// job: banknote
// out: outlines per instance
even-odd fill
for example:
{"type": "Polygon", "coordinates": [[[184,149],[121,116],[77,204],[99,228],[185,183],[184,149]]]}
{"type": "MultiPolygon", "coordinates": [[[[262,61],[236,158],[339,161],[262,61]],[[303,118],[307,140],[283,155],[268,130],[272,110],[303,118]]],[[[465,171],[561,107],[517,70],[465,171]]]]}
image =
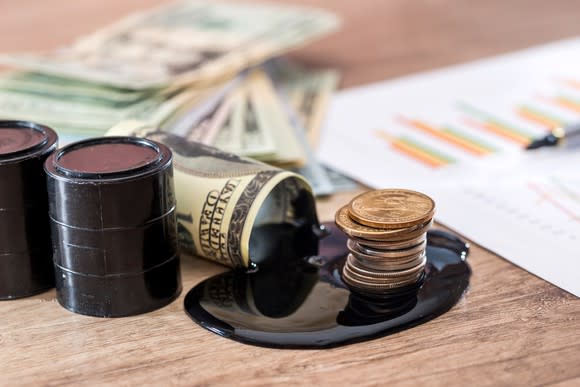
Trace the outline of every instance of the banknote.
{"type": "Polygon", "coordinates": [[[242,84],[233,91],[231,106],[228,116],[224,123],[219,130],[217,135],[213,143],[214,146],[226,152],[233,153],[243,156],[248,156],[243,153],[243,134],[244,126],[242,121],[245,107],[245,93],[244,84],[242,84]]]}
{"type": "Polygon", "coordinates": [[[241,153],[245,155],[259,160],[275,162],[279,159],[278,156],[279,153],[275,135],[276,128],[268,127],[259,124],[256,113],[256,102],[249,99],[249,94],[246,94],[244,99],[240,105],[240,111],[238,119],[233,124],[242,126],[241,130],[236,129],[242,133],[242,146],[241,153]]]}
{"type": "Polygon", "coordinates": [[[228,119],[227,124],[221,128],[219,135],[214,144],[217,148],[246,157],[249,157],[266,162],[276,163],[277,159],[277,150],[272,133],[270,130],[258,125],[255,113],[254,105],[248,100],[247,95],[243,94],[236,102],[231,111],[231,115],[228,119]]]}
{"type": "Polygon", "coordinates": [[[328,69],[319,69],[315,70],[309,69],[283,58],[277,58],[267,62],[263,66],[264,70],[268,72],[273,82],[287,97],[305,128],[310,145],[314,148],[317,146],[321,127],[329,106],[330,100],[338,85],[339,76],[337,71],[328,69]]]}
{"type": "Polygon", "coordinates": [[[92,133],[99,133],[98,128],[106,128],[116,123],[122,116],[118,110],[77,103],[71,104],[66,101],[50,98],[38,96],[25,95],[18,93],[3,91],[0,94],[0,118],[7,119],[26,120],[35,121],[47,124],[52,124],[56,130],[63,126],[78,128],[78,131],[83,132],[88,131],[92,133]]]}
{"type": "Polygon", "coordinates": [[[304,127],[303,120],[301,120],[298,114],[285,95],[278,91],[278,99],[286,114],[288,122],[292,125],[305,153],[305,165],[291,169],[306,178],[311,183],[314,192],[316,196],[325,196],[336,192],[336,188],[333,184],[326,170],[317,160],[314,152],[307,139],[307,132],[304,127]]]}
{"type": "Polygon", "coordinates": [[[44,54],[13,54],[0,56],[0,63],[47,74],[78,79],[128,89],[162,88],[171,84],[183,85],[210,79],[215,79],[226,74],[234,75],[242,69],[319,37],[336,29],[340,21],[332,14],[316,9],[275,5],[251,4],[199,0],[181,2],[134,14],[110,26],[78,40],[75,44],[44,54]]]}
{"type": "Polygon", "coordinates": [[[246,122],[255,120],[256,124],[264,131],[268,131],[272,135],[275,145],[276,152],[272,159],[268,162],[284,167],[291,167],[300,166],[305,163],[306,156],[303,146],[298,137],[297,131],[290,123],[284,108],[280,103],[278,96],[270,79],[266,73],[259,69],[254,69],[248,76],[248,80],[247,97],[251,108],[246,109],[246,116],[252,112],[255,118],[250,119],[246,117],[246,122]]]}
{"type": "Polygon", "coordinates": [[[307,164],[314,165],[309,171],[297,171],[307,176],[318,195],[324,195],[338,192],[351,191],[358,188],[357,182],[329,168],[319,165],[313,151],[317,146],[320,130],[327,112],[331,97],[337,88],[339,76],[337,71],[328,69],[310,69],[284,58],[276,58],[264,63],[261,67],[271,78],[274,85],[291,121],[295,127],[302,128],[309,142],[305,149],[311,156],[312,161],[307,164]]]}
{"type": "Polygon", "coordinates": [[[194,131],[198,131],[210,124],[211,128],[206,128],[205,133],[206,140],[201,142],[208,144],[213,143],[220,129],[229,118],[230,111],[234,103],[237,98],[234,94],[238,89],[237,85],[243,80],[244,76],[239,76],[225,83],[213,85],[202,92],[197,88],[195,88],[198,97],[185,104],[183,104],[177,109],[167,118],[163,121],[153,122],[149,121],[152,125],[162,127],[164,130],[180,136],[187,137],[195,141],[201,141],[199,137],[191,137],[194,131]]]}
{"type": "Polygon", "coordinates": [[[214,145],[218,148],[232,153],[265,161],[271,161],[276,160],[276,145],[272,131],[274,128],[266,128],[258,125],[254,111],[254,107],[248,97],[248,93],[254,78],[245,78],[235,91],[235,99],[227,125],[223,126],[214,145]]]}
{"type": "MultiPolygon", "coordinates": [[[[214,145],[220,149],[261,160],[268,163],[279,164],[278,148],[274,139],[277,130],[283,130],[298,143],[303,152],[301,167],[285,166],[305,177],[311,184],[316,195],[327,195],[340,190],[356,187],[356,183],[348,184],[347,178],[340,178],[336,172],[332,174],[318,163],[315,157],[314,152],[308,141],[304,127],[304,122],[296,111],[296,107],[291,105],[287,94],[276,85],[272,85],[270,78],[264,78],[265,73],[261,70],[257,70],[253,76],[247,77],[244,83],[236,90],[239,100],[226,125],[222,126],[220,133],[214,145]],[[257,97],[252,100],[248,99],[248,91],[253,88],[256,93],[257,97]],[[257,116],[257,111],[265,111],[261,120],[257,116]],[[262,83],[268,83],[268,87],[262,88],[262,83]],[[241,132],[241,143],[239,138],[241,132]]],[[[278,140],[279,147],[289,144],[288,140],[278,140]]]]}
{"type": "Polygon", "coordinates": [[[337,171],[326,166],[322,166],[326,172],[326,175],[330,181],[333,188],[333,193],[340,192],[344,192],[353,191],[360,187],[358,183],[354,180],[344,175],[337,171]]]}
{"type": "MultiPolygon", "coordinates": [[[[183,92],[176,95],[179,100],[167,102],[158,106],[150,106],[146,109],[139,111],[133,111],[127,116],[125,121],[133,121],[148,125],[170,134],[182,137],[188,141],[192,141],[210,145],[214,143],[222,127],[226,122],[233,104],[235,95],[234,93],[222,95],[220,99],[213,100],[209,105],[207,99],[198,100],[199,95],[193,91],[192,102],[192,112],[185,114],[185,116],[170,124],[167,117],[171,117],[171,111],[176,109],[181,105],[191,105],[187,102],[182,102],[188,99],[188,92],[183,92]],[[198,105],[202,105],[201,109],[198,105]]],[[[134,132],[135,135],[143,135],[146,133],[140,133],[134,132]]]]}
{"type": "Polygon", "coordinates": [[[153,89],[137,90],[121,89],[93,83],[80,81],[64,77],[51,76],[46,74],[16,71],[14,72],[5,72],[0,74],[0,91],[8,91],[52,98],[62,100],[79,101],[96,105],[102,105],[114,107],[119,107],[133,104],[151,97],[155,94],[163,93],[163,90],[153,89]]]}
{"type": "Polygon", "coordinates": [[[125,119],[137,119],[158,126],[162,125],[171,117],[188,107],[198,106],[208,95],[209,91],[205,89],[190,89],[175,91],[171,93],[158,93],[131,104],[102,104],[86,99],[74,99],[59,95],[33,93],[23,90],[15,91],[0,88],[0,118],[7,119],[19,119],[36,121],[46,124],[63,133],[85,134],[89,136],[103,135],[110,127],[125,119]]]}
{"type": "Polygon", "coordinates": [[[272,235],[258,231],[269,225],[283,225],[301,227],[309,224],[316,228],[318,222],[312,190],[307,181],[297,174],[233,154],[156,129],[136,121],[126,121],[118,124],[109,131],[109,135],[135,135],[152,139],[163,143],[172,149],[174,157],[174,176],[180,244],[183,252],[208,259],[232,267],[249,267],[253,263],[259,263],[269,258],[272,235]]]}

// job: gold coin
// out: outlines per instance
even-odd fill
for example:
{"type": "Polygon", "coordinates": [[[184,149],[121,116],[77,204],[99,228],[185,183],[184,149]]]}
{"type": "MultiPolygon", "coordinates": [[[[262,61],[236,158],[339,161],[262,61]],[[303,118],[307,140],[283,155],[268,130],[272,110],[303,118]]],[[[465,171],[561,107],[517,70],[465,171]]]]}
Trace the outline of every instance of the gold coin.
{"type": "Polygon", "coordinates": [[[371,240],[383,240],[386,238],[392,238],[401,237],[401,235],[406,236],[409,232],[409,228],[385,230],[371,227],[357,223],[350,218],[348,205],[339,209],[335,216],[335,222],[338,227],[350,237],[358,237],[371,240]]]}
{"type": "Polygon", "coordinates": [[[383,229],[399,229],[414,226],[425,222],[433,217],[435,208],[435,202],[428,196],[419,192],[403,189],[384,189],[380,190],[369,191],[359,195],[352,200],[348,207],[350,216],[354,221],[367,226],[383,229]]]}
{"type": "MultiPolygon", "coordinates": [[[[415,238],[425,234],[429,230],[432,225],[432,220],[429,221],[420,225],[412,227],[401,229],[396,229],[399,231],[396,233],[383,235],[382,237],[368,236],[363,237],[355,236],[350,236],[354,239],[356,239],[363,245],[375,242],[376,243],[383,243],[400,242],[415,238]]],[[[381,231],[395,231],[393,230],[383,230],[381,231]]],[[[380,228],[375,230],[381,230],[380,228]]]]}

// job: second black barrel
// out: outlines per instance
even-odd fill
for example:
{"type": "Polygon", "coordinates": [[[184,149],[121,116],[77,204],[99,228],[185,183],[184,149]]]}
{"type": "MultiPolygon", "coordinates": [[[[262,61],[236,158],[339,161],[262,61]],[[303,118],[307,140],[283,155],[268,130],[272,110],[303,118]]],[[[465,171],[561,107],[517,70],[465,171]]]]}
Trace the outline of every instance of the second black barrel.
{"type": "Polygon", "coordinates": [[[172,152],[162,144],[149,140],[130,137],[104,137],[71,144],[54,153],[46,162],[47,181],[53,242],[57,297],[62,306],[76,313],[106,317],[119,317],[147,312],[163,306],[175,299],[181,290],[173,183],[172,152]]]}

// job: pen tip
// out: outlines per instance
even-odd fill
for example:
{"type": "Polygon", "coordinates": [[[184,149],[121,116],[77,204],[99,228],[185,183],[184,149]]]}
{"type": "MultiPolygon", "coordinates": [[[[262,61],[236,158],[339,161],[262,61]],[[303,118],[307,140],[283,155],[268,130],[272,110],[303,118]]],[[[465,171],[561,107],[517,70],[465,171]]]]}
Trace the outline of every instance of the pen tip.
{"type": "Polygon", "coordinates": [[[539,148],[546,146],[553,146],[557,144],[559,140],[555,135],[551,134],[548,135],[540,139],[533,140],[527,145],[525,149],[527,150],[531,150],[539,148]]]}
{"type": "Polygon", "coordinates": [[[525,149],[527,150],[531,150],[539,148],[545,145],[546,145],[544,140],[542,139],[540,140],[534,140],[529,143],[526,147],[525,149]]]}

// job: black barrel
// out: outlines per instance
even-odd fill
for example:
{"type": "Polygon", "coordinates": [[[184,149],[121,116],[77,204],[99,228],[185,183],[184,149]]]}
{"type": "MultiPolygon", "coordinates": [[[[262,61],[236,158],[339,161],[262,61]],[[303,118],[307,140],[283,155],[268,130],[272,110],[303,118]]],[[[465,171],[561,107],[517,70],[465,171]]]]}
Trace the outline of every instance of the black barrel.
{"type": "Polygon", "coordinates": [[[76,313],[102,317],[119,317],[143,313],[165,306],[177,297],[181,290],[180,268],[177,247],[177,228],[171,151],[166,146],[150,140],[131,137],[104,137],[73,143],[55,152],[45,163],[51,218],[57,298],[62,306],[76,313]]]}
{"type": "Polygon", "coordinates": [[[46,182],[43,166],[46,159],[57,148],[57,135],[52,129],[35,123],[23,121],[0,121],[0,299],[11,299],[29,296],[54,287],[54,273],[52,267],[52,253],[46,182]]]}

